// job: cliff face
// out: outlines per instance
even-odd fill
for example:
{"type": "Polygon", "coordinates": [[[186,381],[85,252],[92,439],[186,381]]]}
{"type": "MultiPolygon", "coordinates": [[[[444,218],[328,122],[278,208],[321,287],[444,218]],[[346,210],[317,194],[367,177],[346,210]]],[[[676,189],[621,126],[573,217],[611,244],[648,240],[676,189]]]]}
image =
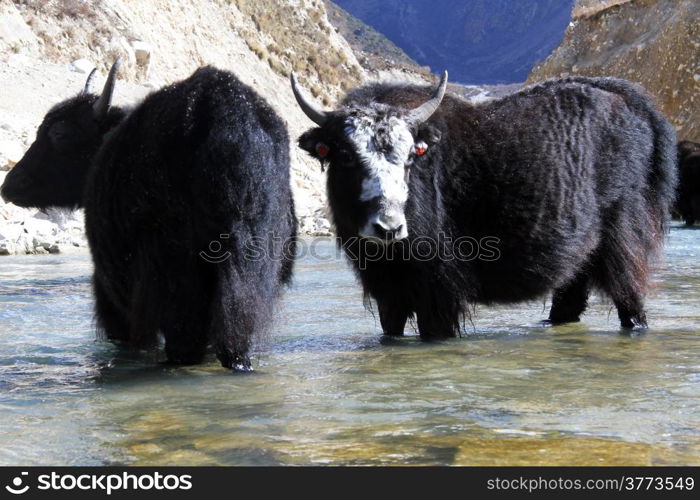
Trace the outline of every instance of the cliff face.
{"type": "Polygon", "coordinates": [[[379,31],[406,52],[409,56],[422,65],[428,65],[437,73],[447,69],[453,82],[484,84],[523,82],[535,62],[544,59],[560,43],[564,30],[570,19],[573,0],[471,0],[459,2],[452,0],[333,0],[336,4],[379,31]]]}
{"type": "Polygon", "coordinates": [[[680,139],[700,141],[700,3],[696,0],[580,0],[574,11],[574,16],[561,45],[541,64],[534,68],[528,79],[530,84],[548,78],[572,74],[592,76],[615,76],[640,83],[655,97],[659,106],[675,125],[680,139]]]}
{"type": "MultiPolygon", "coordinates": [[[[232,71],[245,83],[255,88],[287,122],[290,131],[293,186],[302,232],[327,232],[329,225],[325,217],[325,186],[319,165],[296,147],[295,139],[312,124],[300,110],[292,94],[288,80],[289,71],[296,71],[302,82],[320,100],[331,105],[345,90],[362,82],[366,77],[350,47],[328,21],[324,3],[320,0],[74,0],[1,0],[0,5],[0,86],[3,97],[0,101],[0,171],[10,169],[33,141],[35,130],[51,105],[80,91],[93,64],[104,74],[117,56],[124,61],[117,86],[117,101],[123,104],[133,103],[154,89],[188,76],[199,66],[209,64],[232,71]]],[[[36,211],[20,209],[0,201],[0,254],[66,250],[66,246],[82,246],[84,242],[66,237],[59,223],[62,216],[45,221],[36,211]],[[35,238],[34,226],[42,226],[44,236],[35,238]]]]}

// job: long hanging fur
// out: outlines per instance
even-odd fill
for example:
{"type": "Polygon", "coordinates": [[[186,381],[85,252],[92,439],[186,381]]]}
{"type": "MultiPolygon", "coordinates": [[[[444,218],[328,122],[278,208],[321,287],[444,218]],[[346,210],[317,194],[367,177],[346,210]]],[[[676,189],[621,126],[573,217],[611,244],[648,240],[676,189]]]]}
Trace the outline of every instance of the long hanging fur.
{"type": "MultiPolygon", "coordinates": [[[[421,337],[457,336],[461,318],[473,303],[511,303],[539,298],[554,291],[551,322],[577,321],[585,309],[590,289],[597,288],[614,300],[623,327],[647,324],[642,303],[649,285],[650,269],[661,250],[677,183],[675,130],[656,109],[647,94],[638,86],[619,79],[578,77],[546,81],[500,99],[474,105],[449,94],[429,121],[412,129],[414,140],[431,143],[427,154],[415,158],[410,168],[409,193],[405,214],[409,229],[408,238],[388,245],[389,252],[399,252],[422,238],[437,240],[440,234],[450,238],[497,239],[497,259],[458,260],[438,257],[426,260],[385,258],[362,263],[352,257],[370,243],[357,238],[359,225],[367,210],[357,198],[364,174],[362,164],[330,155],[322,160],[329,164],[327,189],[333,219],[342,246],[348,251],[366,295],[376,300],[385,334],[401,334],[407,318],[415,316],[421,337]]],[[[349,116],[377,117],[393,113],[399,119],[431,96],[432,88],[382,83],[354,89],[321,127],[309,130],[298,140],[301,147],[315,155],[313,145],[320,141],[336,150],[349,148],[342,130],[349,116]]]]}

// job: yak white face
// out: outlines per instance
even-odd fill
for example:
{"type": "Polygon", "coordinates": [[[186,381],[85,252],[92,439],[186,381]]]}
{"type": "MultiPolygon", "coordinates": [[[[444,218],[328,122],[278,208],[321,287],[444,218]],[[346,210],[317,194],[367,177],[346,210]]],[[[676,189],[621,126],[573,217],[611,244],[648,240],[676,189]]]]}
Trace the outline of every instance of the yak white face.
{"type": "Polygon", "coordinates": [[[361,236],[384,242],[405,239],[409,234],[404,210],[408,195],[408,166],[415,147],[413,137],[405,121],[394,115],[376,116],[357,115],[348,117],[345,129],[346,138],[352,145],[363,172],[363,176],[359,201],[369,206],[368,218],[358,231],[361,236]]]}
{"type": "MultiPolygon", "coordinates": [[[[293,93],[302,110],[318,127],[307,131],[299,139],[299,146],[321,161],[322,165],[330,165],[328,180],[329,200],[338,234],[354,235],[355,231],[361,236],[386,244],[407,238],[409,230],[405,213],[409,192],[409,170],[416,157],[425,155],[429,143],[434,144],[440,140],[440,133],[426,124],[442,102],[447,86],[447,71],[432,95],[416,107],[405,107],[386,101],[362,98],[362,92],[347,95],[345,106],[336,112],[324,111],[306,97],[293,73],[290,77],[293,93]]],[[[405,92],[408,88],[385,86],[399,93],[405,92]]],[[[367,87],[365,91],[376,91],[375,87],[367,87]]],[[[415,92],[425,91],[414,87],[415,92]]]]}

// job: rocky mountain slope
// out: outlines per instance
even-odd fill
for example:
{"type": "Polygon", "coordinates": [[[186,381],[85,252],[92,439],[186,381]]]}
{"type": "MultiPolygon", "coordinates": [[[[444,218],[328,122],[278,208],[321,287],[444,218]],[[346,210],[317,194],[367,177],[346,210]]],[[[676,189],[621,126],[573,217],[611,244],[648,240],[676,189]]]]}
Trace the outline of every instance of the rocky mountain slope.
{"type": "Polygon", "coordinates": [[[536,61],[545,59],[560,42],[570,17],[573,0],[467,0],[460,2],[449,0],[333,0],[341,7],[382,33],[421,65],[428,65],[436,72],[448,69],[452,81],[478,84],[523,82],[536,61]]]}
{"type": "MultiPolygon", "coordinates": [[[[293,69],[316,97],[330,106],[346,89],[365,81],[366,75],[348,44],[328,21],[324,3],[319,0],[136,0],[1,0],[0,5],[0,85],[3,97],[0,101],[0,172],[11,168],[33,141],[35,131],[44,114],[52,104],[79,91],[94,64],[104,73],[117,56],[124,60],[117,89],[117,98],[122,102],[134,102],[153,89],[187,76],[204,63],[234,71],[241,80],[257,89],[286,120],[293,140],[312,124],[298,108],[289,87],[288,75],[293,69]]],[[[0,254],[53,251],[84,247],[84,241],[72,230],[80,225],[81,213],[67,216],[20,209],[0,201],[0,254]]],[[[330,226],[325,216],[324,181],[318,165],[292,145],[293,186],[302,232],[327,232],[330,226]]]]}
{"type": "Polygon", "coordinates": [[[536,82],[547,78],[573,74],[593,76],[617,76],[641,83],[656,99],[660,107],[676,126],[680,138],[700,142],[700,3],[696,0],[578,0],[571,24],[567,29],[562,43],[544,62],[533,69],[527,82],[536,82]]]}

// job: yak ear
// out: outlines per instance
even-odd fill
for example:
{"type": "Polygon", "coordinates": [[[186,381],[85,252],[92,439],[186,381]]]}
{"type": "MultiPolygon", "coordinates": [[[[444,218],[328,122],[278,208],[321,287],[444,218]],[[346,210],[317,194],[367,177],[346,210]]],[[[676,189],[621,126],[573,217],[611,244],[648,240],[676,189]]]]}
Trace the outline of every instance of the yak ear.
{"type": "Polygon", "coordinates": [[[321,162],[322,171],[324,171],[328,163],[328,156],[330,152],[330,148],[321,128],[315,128],[304,133],[299,139],[298,143],[300,147],[312,156],[321,162]]]}
{"type": "Polygon", "coordinates": [[[309,130],[300,136],[298,143],[301,148],[306,151],[313,156],[318,156],[316,152],[316,146],[319,142],[323,142],[322,137],[321,128],[315,128],[309,130]]]}

